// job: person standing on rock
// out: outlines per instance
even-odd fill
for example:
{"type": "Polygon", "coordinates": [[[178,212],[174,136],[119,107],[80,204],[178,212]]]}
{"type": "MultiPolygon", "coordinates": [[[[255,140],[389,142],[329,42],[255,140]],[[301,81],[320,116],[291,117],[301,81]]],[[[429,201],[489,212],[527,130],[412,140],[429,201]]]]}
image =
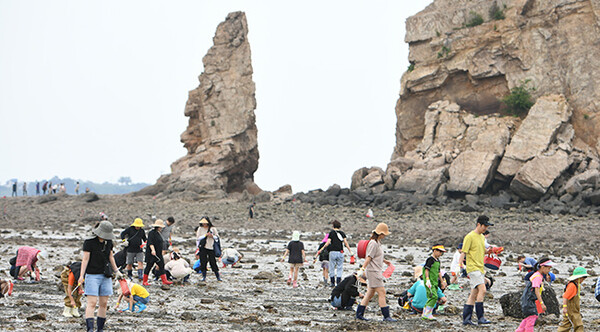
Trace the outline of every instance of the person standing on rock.
{"type": "Polygon", "coordinates": [[[36,195],[38,195],[39,197],[40,193],[40,184],[38,181],[36,184],[36,195]]]}
{"type": "Polygon", "coordinates": [[[463,325],[475,325],[472,321],[473,308],[475,309],[479,325],[492,323],[484,317],[484,311],[483,302],[486,290],[485,283],[484,256],[486,252],[485,245],[485,238],[482,234],[493,224],[489,222],[489,217],[482,215],[478,217],[475,229],[465,236],[461,255],[459,262],[462,262],[466,256],[466,271],[470,281],[471,291],[466,304],[463,309],[463,325]]]}
{"type": "Polygon", "coordinates": [[[197,230],[196,236],[199,250],[198,254],[201,263],[200,268],[202,275],[202,281],[206,281],[207,269],[207,264],[210,263],[211,269],[215,274],[218,281],[222,281],[220,277],[219,270],[216,260],[215,250],[215,241],[219,236],[216,228],[212,224],[209,217],[205,216],[199,222],[200,226],[197,230]]]}
{"type": "Polygon", "coordinates": [[[23,196],[27,196],[28,195],[27,188],[27,182],[24,182],[22,188],[22,192],[23,196]]]}
{"type": "Polygon", "coordinates": [[[250,221],[254,218],[255,214],[255,203],[253,202],[249,207],[249,214],[248,221],[250,221]]]}
{"type": "Polygon", "coordinates": [[[80,185],[79,182],[76,182],[75,191],[76,195],[79,195],[79,189],[80,185]]]}
{"type": "Polygon", "coordinates": [[[169,247],[171,246],[172,242],[172,235],[174,228],[175,219],[171,216],[167,218],[166,225],[161,232],[161,236],[162,236],[164,242],[164,246],[162,250],[163,256],[164,257],[168,255],[169,253],[169,247]]]}
{"type": "Polygon", "coordinates": [[[386,236],[390,234],[388,226],[384,223],[380,223],[373,231],[366,250],[366,257],[361,270],[358,275],[362,276],[362,271],[365,271],[367,282],[367,292],[361,302],[357,307],[356,318],[362,320],[369,320],[364,317],[366,307],[375,294],[377,293],[380,308],[385,321],[395,322],[396,320],[390,317],[389,307],[386,303],[386,292],[384,287],[383,264],[390,265],[392,263],[385,259],[381,246],[381,242],[386,236]]]}
{"type": "Polygon", "coordinates": [[[16,180],[13,184],[12,189],[12,197],[17,197],[17,184],[16,180]]]}
{"type": "Polygon", "coordinates": [[[336,220],[333,223],[333,229],[329,234],[327,241],[323,247],[316,253],[319,254],[324,250],[329,250],[329,274],[331,285],[329,286],[333,287],[341,282],[343,271],[344,256],[343,247],[346,246],[350,255],[353,256],[351,249],[347,241],[345,233],[340,230],[342,224],[336,220]]]}
{"type": "Polygon", "coordinates": [[[126,264],[127,275],[131,281],[133,277],[132,272],[134,263],[137,263],[138,278],[140,281],[143,277],[143,273],[144,265],[143,267],[144,254],[142,250],[142,243],[147,240],[146,234],[142,227],[144,227],[143,220],[140,218],[136,218],[133,223],[120,234],[121,239],[127,240],[126,259],[126,264]]]}
{"type": "Polygon", "coordinates": [[[48,188],[48,183],[46,180],[42,186],[42,189],[43,195],[46,195],[46,192],[48,188]]]}
{"type": "Polygon", "coordinates": [[[148,238],[145,257],[146,265],[143,276],[143,286],[149,286],[148,277],[150,272],[155,264],[158,266],[158,273],[164,285],[171,285],[173,282],[168,281],[166,276],[164,267],[165,265],[164,259],[162,253],[162,249],[164,246],[164,242],[160,233],[165,226],[164,222],[160,219],[157,219],[153,225],[151,226],[155,228],[148,233],[148,238]]]}
{"type": "Polygon", "coordinates": [[[122,274],[118,270],[112,253],[114,236],[112,223],[106,220],[100,222],[92,231],[93,237],[86,239],[83,244],[83,257],[78,285],[82,285],[85,279],[85,294],[87,298],[87,304],[85,314],[87,331],[92,332],[94,329],[94,312],[97,304],[99,304],[97,319],[97,331],[103,331],[106,320],[106,314],[108,302],[108,297],[113,294],[111,278],[113,273],[119,278],[122,278],[122,274]]]}

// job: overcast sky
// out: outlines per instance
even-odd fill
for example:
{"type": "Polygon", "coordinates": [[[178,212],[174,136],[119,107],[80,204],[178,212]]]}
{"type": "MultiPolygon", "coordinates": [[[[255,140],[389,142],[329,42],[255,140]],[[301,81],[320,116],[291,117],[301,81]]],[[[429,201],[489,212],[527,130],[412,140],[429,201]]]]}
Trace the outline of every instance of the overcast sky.
{"type": "Polygon", "coordinates": [[[245,11],[248,22],[257,104],[256,113],[260,159],[254,181],[266,191],[290,183],[295,191],[323,188],[335,183],[348,187],[354,170],[364,166],[387,167],[395,142],[395,107],[400,89],[400,77],[407,67],[408,46],[404,43],[405,19],[426,7],[432,0],[358,1],[80,1],[0,1],[0,184],[12,178],[29,181],[57,176],[101,182],[116,182],[120,176],[130,176],[134,182],[154,182],[161,174],[170,173],[170,163],[187,154],[178,138],[188,124],[183,113],[188,91],[198,87],[198,77],[203,70],[201,59],[211,46],[216,27],[232,11],[245,11]]]}

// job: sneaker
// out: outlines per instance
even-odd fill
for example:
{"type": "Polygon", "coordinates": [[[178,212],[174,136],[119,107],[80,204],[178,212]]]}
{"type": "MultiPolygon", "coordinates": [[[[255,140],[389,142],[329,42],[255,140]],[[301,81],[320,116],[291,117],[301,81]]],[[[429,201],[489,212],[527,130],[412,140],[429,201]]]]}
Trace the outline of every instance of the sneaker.
{"type": "Polygon", "coordinates": [[[461,289],[460,285],[456,284],[452,284],[447,287],[450,290],[459,290],[461,289]]]}

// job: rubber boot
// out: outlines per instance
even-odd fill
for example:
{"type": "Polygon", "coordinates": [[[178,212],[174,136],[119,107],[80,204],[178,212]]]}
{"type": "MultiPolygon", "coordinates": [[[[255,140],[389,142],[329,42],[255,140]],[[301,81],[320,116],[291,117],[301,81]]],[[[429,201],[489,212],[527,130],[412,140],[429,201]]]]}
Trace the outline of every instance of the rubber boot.
{"type": "Polygon", "coordinates": [[[429,307],[426,306],[423,310],[422,319],[425,320],[436,320],[436,319],[433,315],[433,308],[429,307]]]}
{"type": "Polygon", "coordinates": [[[97,332],[103,332],[104,330],[104,326],[106,321],[106,317],[97,317],[97,332]]]}
{"type": "Polygon", "coordinates": [[[465,304],[463,308],[463,325],[475,325],[472,321],[472,317],[474,306],[472,305],[465,304]]]}
{"type": "Polygon", "coordinates": [[[72,318],[73,316],[71,312],[71,308],[67,306],[64,306],[64,309],[62,314],[63,316],[68,318],[72,318]]]}
{"type": "Polygon", "coordinates": [[[483,302],[476,302],[475,304],[475,308],[476,314],[478,318],[478,324],[481,325],[486,324],[490,324],[491,322],[484,317],[484,311],[483,302]]]}
{"type": "Polygon", "coordinates": [[[202,281],[204,282],[206,281],[206,277],[207,273],[206,271],[201,271],[202,275],[202,281]]]}
{"type": "Polygon", "coordinates": [[[380,308],[383,316],[383,321],[392,322],[396,322],[397,320],[390,317],[389,308],[389,306],[385,306],[387,307],[382,307],[380,308]]]}
{"type": "Polygon", "coordinates": [[[160,277],[162,281],[163,284],[166,285],[171,285],[174,283],[172,282],[167,280],[166,274],[162,274],[160,277]]]}
{"type": "Polygon", "coordinates": [[[365,318],[364,315],[366,307],[367,306],[359,305],[357,306],[356,315],[356,319],[358,319],[367,321],[369,320],[365,318]]]}
{"type": "Polygon", "coordinates": [[[217,270],[215,273],[215,275],[218,281],[222,281],[221,276],[220,278],[220,274],[217,270]]]}
{"type": "Polygon", "coordinates": [[[71,313],[73,317],[81,317],[80,312],[79,314],[78,309],[77,307],[73,307],[72,309],[71,307],[71,313]]]}
{"type": "Polygon", "coordinates": [[[137,270],[138,272],[138,280],[142,280],[143,278],[143,269],[139,269],[137,270]]]}
{"type": "Polygon", "coordinates": [[[150,285],[148,281],[148,274],[144,274],[143,277],[143,283],[141,283],[145,286],[149,286],[150,285]]]}
{"type": "Polygon", "coordinates": [[[139,309],[135,312],[140,313],[146,309],[148,307],[145,304],[141,303],[139,303],[138,308],[139,309]]]}
{"type": "Polygon", "coordinates": [[[134,279],[133,278],[133,274],[132,270],[127,270],[127,275],[130,280],[134,279]]]}
{"type": "Polygon", "coordinates": [[[341,282],[341,277],[337,277],[336,280],[336,285],[339,285],[341,282]]]}
{"type": "Polygon", "coordinates": [[[94,332],[94,318],[86,318],[86,324],[87,332],[94,332]]]}
{"type": "Polygon", "coordinates": [[[331,282],[330,286],[333,287],[335,287],[335,277],[330,277],[330,282],[331,282]]]}
{"type": "Polygon", "coordinates": [[[327,284],[327,278],[325,277],[323,277],[323,281],[326,286],[327,284]]]}

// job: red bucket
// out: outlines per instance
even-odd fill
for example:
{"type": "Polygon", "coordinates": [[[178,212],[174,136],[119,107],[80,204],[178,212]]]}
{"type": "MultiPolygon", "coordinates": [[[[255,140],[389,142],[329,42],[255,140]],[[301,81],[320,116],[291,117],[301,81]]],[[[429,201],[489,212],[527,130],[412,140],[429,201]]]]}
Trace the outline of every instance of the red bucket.
{"type": "Polygon", "coordinates": [[[363,258],[363,260],[366,256],[366,251],[369,241],[370,240],[361,240],[358,242],[357,249],[357,254],[359,258],[363,258]]]}
{"type": "Polygon", "coordinates": [[[484,264],[486,268],[488,268],[492,270],[498,270],[502,262],[501,261],[496,255],[486,255],[484,260],[484,264]]]}
{"type": "Polygon", "coordinates": [[[126,280],[123,278],[124,279],[120,279],[119,282],[121,289],[122,293],[124,296],[128,296],[131,294],[126,280]]]}

